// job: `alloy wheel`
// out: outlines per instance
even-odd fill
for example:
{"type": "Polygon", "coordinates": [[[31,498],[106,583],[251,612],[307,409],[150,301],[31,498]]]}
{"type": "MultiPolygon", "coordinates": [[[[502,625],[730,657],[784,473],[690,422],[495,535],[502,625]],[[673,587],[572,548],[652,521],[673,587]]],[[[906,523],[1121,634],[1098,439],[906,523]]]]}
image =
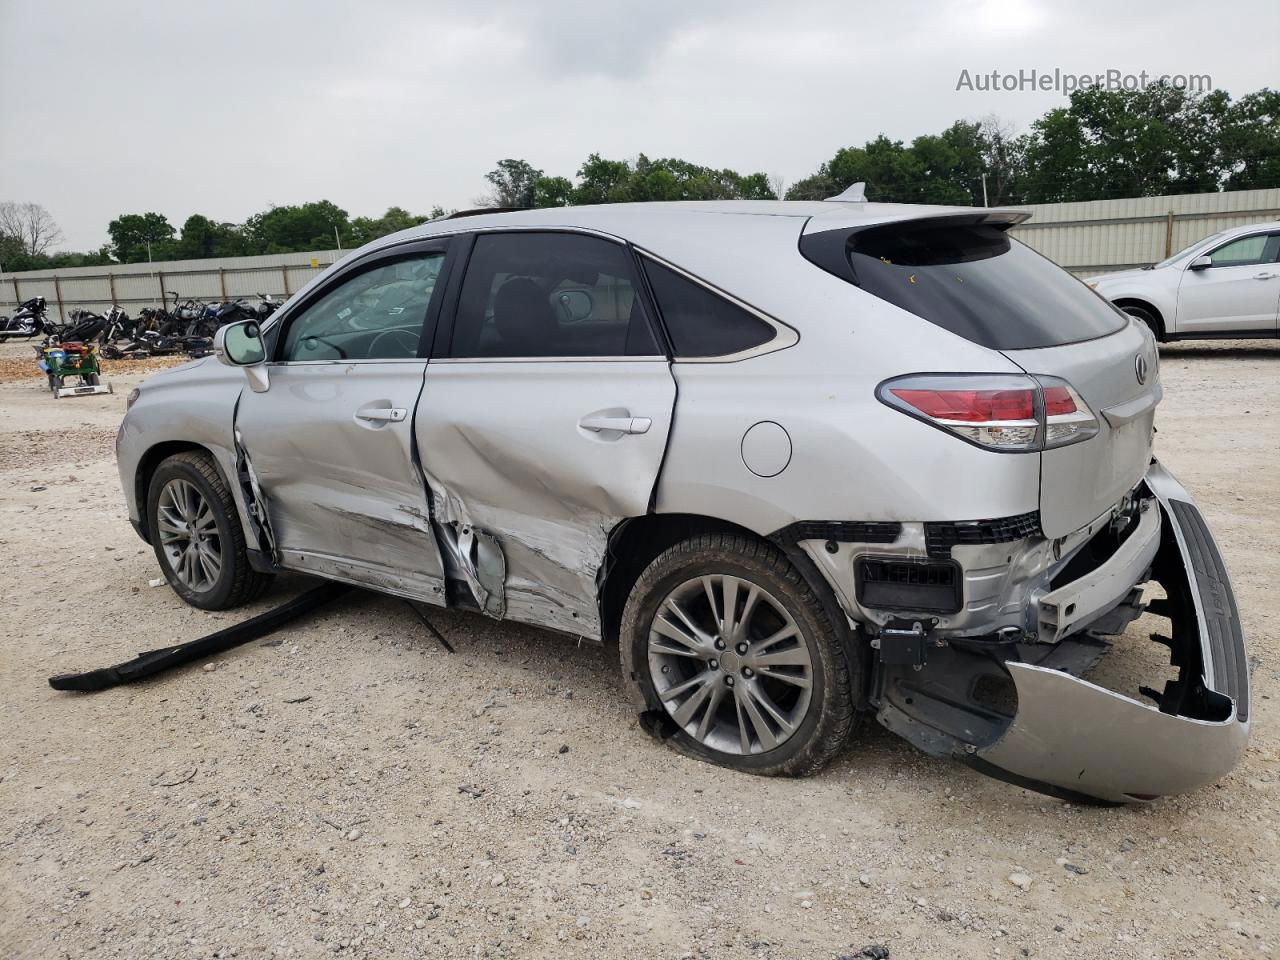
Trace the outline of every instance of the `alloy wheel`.
{"type": "Polygon", "coordinates": [[[222,548],[213,508],[196,485],[184,479],[175,478],[168,481],[162,490],[157,504],[157,530],[163,551],[176,578],[186,587],[198,593],[214,588],[222,569],[222,548]]]}
{"type": "Polygon", "coordinates": [[[711,574],[688,580],[671,591],[659,606],[649,630],[648,663],[653,684],[667,713],[686,733],[704,746],[725,753],[740,755],[756,754],[776,749],[796,732],[809,710],[814,677],[812,656],[796,622],[777,599],[755,582],[727,574],[711,574]]]}

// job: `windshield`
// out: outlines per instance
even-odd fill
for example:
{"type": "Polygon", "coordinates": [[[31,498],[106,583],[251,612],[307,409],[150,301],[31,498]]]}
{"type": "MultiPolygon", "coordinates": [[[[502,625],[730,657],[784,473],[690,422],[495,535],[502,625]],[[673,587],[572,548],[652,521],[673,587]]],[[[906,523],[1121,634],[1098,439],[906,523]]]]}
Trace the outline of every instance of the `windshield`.
{"type": "Polygon", "coordinates": [[[1219,241],[1225,237],[1225,232],[1220,232],[1192,243],[1178,252],[1167,258],[1154,264],[1152,268],[1160,268],[1172,265],[1183,260],[1197,251],[1219,241]]]}

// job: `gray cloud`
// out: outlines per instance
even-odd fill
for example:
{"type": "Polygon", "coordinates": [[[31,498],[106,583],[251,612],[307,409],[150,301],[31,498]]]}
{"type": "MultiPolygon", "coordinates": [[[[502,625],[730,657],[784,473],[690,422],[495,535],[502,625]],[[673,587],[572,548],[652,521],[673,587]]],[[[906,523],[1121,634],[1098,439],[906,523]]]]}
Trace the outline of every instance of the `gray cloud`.
{"type": "Polygon", "coordinates": [[[1275,82],[1274,36],[1280,35],[1280,6],[1272,0],[1241,0],[1206,30],[1203,4],[1151,0],[1052,4],[1044,0],[979,0],[961,5],[904,1],[881,6],[834,0],[650,2],[427,4],[403,0],[185,3],[0,0],[0,199],[39,201],[55,215],[73,249],[104,243],[106,223],[120,212],[158,210],[177,225],[193,211],[234,221],[266,206],[328,197],[354,214],[379,214],[393,202],[422,212],[435,203],[464,207],[485,190],[483,174],[501,157],[523,157],[550,172],[572,175],[587,154],[681,156],[701,163],[781,174],[788,182],[806,175],[841,146],[860,143],[882,132],[903,139],[942,129],[954,120],[996,113],[1021,127],[1065,98],[1056,93],[956,93],[959,71],[1038,69],[1203,72],[1236,96],[1275,82]]]}

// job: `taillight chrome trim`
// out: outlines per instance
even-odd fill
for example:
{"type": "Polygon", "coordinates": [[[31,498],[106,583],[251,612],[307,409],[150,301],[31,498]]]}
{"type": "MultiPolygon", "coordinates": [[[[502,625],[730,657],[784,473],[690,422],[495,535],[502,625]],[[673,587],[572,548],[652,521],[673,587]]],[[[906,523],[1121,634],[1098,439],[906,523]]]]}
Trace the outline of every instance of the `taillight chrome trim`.
{"type": "Polygon", "coordinates": [[[876,397],[885,405],[983,450],[998,453],[1032,453],[1082,442],[1097,434],[1099,428],[1096,415],[1070,383],[1060,378],[1048,375],[976,373],[918,372],[888,378],[876,386],[876,397]],[[894,390],[947,392],[1028,391],[1033,395],[1033,419],[977,421],[950,419],[931,416],[897,395],[894,390]],[[1044,393],[1047,388],[1066,388],[1075,408],[1072,412],[1047,416],[1044,393]],[[980,441],[962,430],[975,434],[984,430],[1031,431],[1025,442],[994,443],[980,441]],[[1072,428],[1066,437],[1055,436],[1051,426],[1072,428]]]}

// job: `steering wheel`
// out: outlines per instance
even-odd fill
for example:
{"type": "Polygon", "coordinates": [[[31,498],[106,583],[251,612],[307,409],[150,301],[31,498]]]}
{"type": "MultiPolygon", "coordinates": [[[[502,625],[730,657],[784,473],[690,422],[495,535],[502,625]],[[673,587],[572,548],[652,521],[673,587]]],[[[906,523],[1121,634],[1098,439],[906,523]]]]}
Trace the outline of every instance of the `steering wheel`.
{"type": "Polygon", "coordinates": [[[404,358],[411,358],[416,356],[419,340],[419,336],[403,329],[392,329],[380,332],[374,336],[369,345],[368,354],[371,359],[404,358]],[[394,352],[386,353],[379,346],[386,340],[386,347],[400,348],[394,352]]]}

